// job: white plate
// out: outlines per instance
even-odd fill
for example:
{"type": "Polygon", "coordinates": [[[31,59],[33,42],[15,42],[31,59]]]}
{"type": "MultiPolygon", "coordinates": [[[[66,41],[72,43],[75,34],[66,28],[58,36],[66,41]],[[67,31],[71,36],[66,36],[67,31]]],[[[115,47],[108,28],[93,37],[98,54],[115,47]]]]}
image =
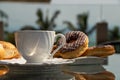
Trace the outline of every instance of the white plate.
{"type": "Polygon", "coordinates": [[[84,56],[86,57],[82,57],[74,58],[75,62],[72,64],[103,64],[105,59],[100,57],[88,56],[84,56]]]}
{"type": "Polygon", "coordinates": [[[48,64],[52,65],[59,64],[70,64],[68,63],[76,65],[77,64],[103,64],[105,59],[104,58],[89,56],[85,56],[87,57],[80,57],[72,59],[64,59],[60,58],[46,59],[44,62],[40,63],[26,63],[26,60],[22,57],[18,59],[4,60],[0,60],[0,64],[21,64],[22,66],[31,65],[43,65],[48,64]]]}
{"type": "Polygon", "coordinates": [[[70,59],[66,59],[56,58],[48,60],[44,61],[46,62],[40,63],[24,63],[25,61],[24,60],[26,59],[22,58],[18,60],[16,59],[8,61],[9,60],[1,60],[0,63],[1,65],[6,66],[9,68],[9,73],[12,74],[24,74],[22,73],[27,74],[37,74],[44,73],[45,76],[45,74],[50,75],[52,72],[55,76],[54,72],[55,73],[61,72],[61,65],[66,64],[70,64],[74,62],[74,60],[70,59]],[[16,62],[13,62],[14,61],[16,62]],[[23,63],[25,64],[22,64],[23,63]]]}
{"type": "Polygon", "coordinates": [[[26,60],[22,57],[19,58],[15,59],[17,58],[3,60],[0,60],[0,64],[10,64],[8,63],[13,64],[17,64],[15,63],[21,64],[25,64],[26,62],[26,60]]]}
{"type": "Polygon", "coordinates": [[[98,73],[106,70],[104,68],[102,65],[104,62],[104,58],[89,56],[85,56],[87,57],[81,57],[73,59],[76,61],[74,63],[68,64],[63,65],[63,70],[68,71],[74,72],[77,73],[93,74],[98,73]]]}
{"type": "Polygon", "coordinates": [[[27,61],[22,57],[18,59],[16,59],[4,60],[0,60],[0,64],[18,64],[31,65],[38,65],[51,64],[51,65],[56,64],[67,64],[72,63],[76,60],[72,59],[65,59],[59,58],[47,59],[43,62],[39,63],[27,63],[27,61]]]}
{"type": "MultiPolygon", "coordinates": [[[[14,63],[14,64],[9,63],[5,64],[7,63],[1,64],[7,66],[9,70],[8,74],[7,75],[8,78],[11,78],[7,80],[10,80],[14,79],[17,80],[68,80],[74,77],[70,75],[68,75],[63,73],[61,68],[62,64],[69,64],[73,63],[74,60],[64,59],[65,60],[61,59],[54,59],[50,60],[45,63],[32,63],[20,64],[16,63],[18,64],[14,63]],[[59,62],[60,61],[62,62],[59,62]]],[[[6,80],[8,79],[4,79],[6,80]]]]}

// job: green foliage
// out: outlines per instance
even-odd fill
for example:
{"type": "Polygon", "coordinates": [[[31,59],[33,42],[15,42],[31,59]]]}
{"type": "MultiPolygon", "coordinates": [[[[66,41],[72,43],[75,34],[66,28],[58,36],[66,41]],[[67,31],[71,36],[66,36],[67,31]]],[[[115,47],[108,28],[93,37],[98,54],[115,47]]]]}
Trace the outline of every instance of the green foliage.
{"type": "Polygon", "coordinates": [[[39,26],[39,29],[44,30],[54,30],[55,26],[56,28],[55,19],[57,18],[60,13],[60,11],[59,10],[55,11],[55,12],[51,18],[50,20],[48,15],[49,13],[48,9],[46,13],[47,13],[45,20],[44,18],[44,15],[41,9],[38,9],[37,14],[36,12],[38,19],[36,22],[39,26]]]}
{"type": "Polygon", "coordinates": [[[0,18],[8,18],[8,15],[2,10],[0,10],[0,18]]]}
{"type": "Polygon", "coordinates": [[[4,40],[12,43],[15,44],[14,37],[14,33],[13,32],[9,32],[5,29],[8,27],[8,15],[2,10],[0,10],[0,19],[3,23],[4,31],[4,40]],[[6,21],[2,20],[5,19],[6,19],[6,21]]]}
{"type": "Polygon", "coordinates": [[[33,26],[29,25],[27,25],[23,26],[20,30],[35,30],[37,29],[33,26]]]}
{"type": "Polygon", "coordinates": [[[119,26],[113,26],[115,27],[111,30],[109,30],[109,40],[119,40],[120,38],[119,30],[119,26]]]}
{"type": "Polygon", "coordinates": [[[63,21],[65,22],[63,23],[68,25],[68,29],[71,30],[76,31],[74,30],[81,31],[82,31],[88,35],[90,35],[95,29],[95,27],[92,27],[89,31],[88,28],[88,23],[89,13],[87,12],[83,12],[85,13],[79,14],[77,16],[77,24],[78,26],[77,27],[73,25],[70,21],[63,21]]]}
{"type": "Polygon", "coordinates": [[[8,25],[8,21],[7,23],[8,19],[8,15],[2,10],[0,10],[0,19],[4,24],[5,27],[9,26],[8,25]],[[6,22],[2,20],[5,19],[6,19],[6,22]]]}
{"type": "Polygon", "coordinates": [[[14,32],[11,32],[5,31],[5,36],[4,40],[10,42],[15,45],[15,43],[14,32]]]}
{"type": "Polygon", "coordinates": [[[80,30],[84,32],[87,33],[88,20],[89,15],[87,11],[86,13],[78,14],[77,19],[79,27],[79,31],[80,30]]]}

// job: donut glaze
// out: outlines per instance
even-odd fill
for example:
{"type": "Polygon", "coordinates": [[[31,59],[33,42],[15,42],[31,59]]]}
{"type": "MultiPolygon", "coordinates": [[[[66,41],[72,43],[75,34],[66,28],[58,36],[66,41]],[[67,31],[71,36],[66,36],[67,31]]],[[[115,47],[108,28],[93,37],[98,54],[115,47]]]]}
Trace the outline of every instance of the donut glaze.
{"type": "MultiPolygon", "coordinates": [[[[78,48],[84,44],[86,39],[86,36],[83,32],[79,31],[71,31],[65,34],[66,40],[66,44],[61,48],[61,52],[69,52],[74,50],[78,48]]],[[[62,44],[62,42],[60,39],[59,44],[62,44]]]]}
{"type": "MultiPolygon", "coordinates": [[[[84,33],[80,31],[71,31],[65,34],[66,40],[66,44],[60,49],[61,55],[63,58],[75,58],[81,55],[82,55],[82,52],[83,54],[88,47],[88,40],[89,42],[87,35],[84,33]]],[[[61,38],[58,42],[58,46],[62,44],[62,40],[61,38]]]]}

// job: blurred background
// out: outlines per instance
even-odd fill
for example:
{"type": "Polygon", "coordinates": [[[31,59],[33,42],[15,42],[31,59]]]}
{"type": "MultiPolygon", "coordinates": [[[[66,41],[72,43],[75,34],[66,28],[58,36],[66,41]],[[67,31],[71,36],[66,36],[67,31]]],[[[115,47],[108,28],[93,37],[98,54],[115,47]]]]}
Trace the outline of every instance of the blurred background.
{"type": "MultiPolygon", "coordinates": [[[[64,34],[69,31],[77,30],[85,32],[88,35],[89,39],[89,46],[95,46],[105,42],[111,41],[115,41],[119,42],[120,38],[120,0],[100,0],[102,1],[94,0],[90,0],[92,1],[87,0],[81,1],[83,0],[74,0],[74,2],[71,0],[38,0],[30,1],[32,0],[16,0],[18,1],[12,0],[0,0],[0,40],[3,40],[8,41],[14,44],[15,44],[14,37],[14,32],[20,30],[55,30],[57,34],[58,33],[62,33],[64,34]]],[[[109,57],[108,60],[108,65],[105,65],[105,68],[110,71],[114,73],[116,76],[116,80],[120,80],[120,69],[119,71],[120,64],[118,63],[120,56],[118,52],[115,52],[118,54],[115,54],[109,57]]]]}

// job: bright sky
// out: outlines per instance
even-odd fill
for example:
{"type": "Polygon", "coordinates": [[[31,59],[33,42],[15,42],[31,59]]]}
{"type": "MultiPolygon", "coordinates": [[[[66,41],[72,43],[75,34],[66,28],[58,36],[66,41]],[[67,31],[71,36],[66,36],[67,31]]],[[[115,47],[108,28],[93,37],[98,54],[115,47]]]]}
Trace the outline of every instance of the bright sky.
{"type": "MultiPolygon", "coordinates": [[[[109,22],[110,27],[111,26],[118,25],[120,26],[120,15],[119,17],[120,11],[120,5],[116,4],[110,4],[113,2],[110,2],[106,5],[102,6],[103,7],[102,12],[103,12],[102,15],[102,19],[101,17],[101,5],[95,4],[94,5],[90,4],[84,4],[86,5],[80,4],[75,4],[75,2],[78,2],[82,0],[74,0],[74,3],[73,0],[69,0],[69,3],[69,4],[66,3],[68,0],[53,0],[51,4],[44,4],[36,3],[38,4],[33,3],[35,4],[29,3],[9,3],[1,2],[0,5],[0,10],[2,10],[6,12],[8,14],[9,18],[9,26],[8,30],[13,31],[18,29],[22,26],[26,25],[30,25],[37,26],[35,22],[37,19],[36,12],[38,8],[42,8],[42,9],[44,13],[44,18],[46,14],[46,10],[49,9],[49,16],[51,17],[56,10],[60,10],[61,12],[57,19],[56,20],[57,25],[61,27],[65,27],[65,25],[63,25],[63,21],[65,20],[70,21],[74,24],[78,23],[77,22],[76,19],[76,15],[81,13],[89,11],[90,14],[89,19],[89,23],[88,21],[89,26],[94,26],[96,22],[97,22],[103,19],[104,21],[104,19],[108,22],[109,22]],[[65,2],[63,5],[62,3],[65,1],[65,2]],[[73,1],[73,5],[72,3],[73,1]]],[[[107,2],[109,0],[103,0],[107,2]]],[[[97,1],[95,0],[90,0],[93,1],[97,1]]],[[[83,1],[87,1],[89,0],[85,0],[83,1]]],[[[101,0],[99,1],[104,1],[102,0],[101,0]]],[[[112,0],[111,0],[109,1],[114,1],[112,0]]],[[[116,0],[118,1],[120,0],[116,0]]]]}
{"type": "Polygon", "coordinates": [[[75,1],[71,0],[52,0],[52,4],[116,4],[120,3],[120,0],[73,0],[75,1]]]}

